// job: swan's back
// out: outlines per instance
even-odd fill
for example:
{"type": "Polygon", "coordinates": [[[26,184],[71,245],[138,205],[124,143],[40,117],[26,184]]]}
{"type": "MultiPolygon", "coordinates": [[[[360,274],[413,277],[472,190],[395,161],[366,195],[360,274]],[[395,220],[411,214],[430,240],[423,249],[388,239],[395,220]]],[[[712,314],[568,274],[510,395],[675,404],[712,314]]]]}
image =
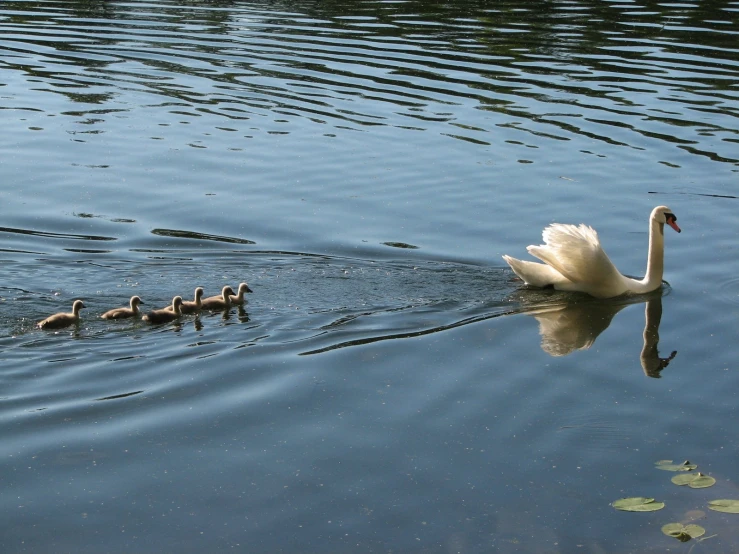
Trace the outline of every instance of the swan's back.
{"type": "Polygon", "coordinates": [[[527,247],[528,252],[545,263],[537,263],[520,260],[504,255],[504,259],[516,274],[528,284],[541,287],[552,286],[558,290],[583,292],[599,298],[609,298],[629,292],[643,294],[661,287],[664,264],[664,227],[665,223],[680,233],[676,217],[667,206],[658,206],[651,212],[649,220],[649,241],[646,276],[641,280],[625,277],[619,272],[603,250],[596,231],[587,225],[552,224],[543,230],[544,244],[538,246],[532,245],[527,247]]]}
{"type": "Polygon", "coordinates": [[[610,297],[622,294],[628,290],[623,277],[608,257],[601,245],[596,231],[588,225],[552,224],[543,230],[543,239],[545,244],[537,246],[532,245],[527,248],[528,252],[541,260],[561,274],[568,281],[556,284],[559,290],[569,290],[585,292],[597,297],[610,297]],[[571,289],[566,283],[572,283],[571,289]]]}

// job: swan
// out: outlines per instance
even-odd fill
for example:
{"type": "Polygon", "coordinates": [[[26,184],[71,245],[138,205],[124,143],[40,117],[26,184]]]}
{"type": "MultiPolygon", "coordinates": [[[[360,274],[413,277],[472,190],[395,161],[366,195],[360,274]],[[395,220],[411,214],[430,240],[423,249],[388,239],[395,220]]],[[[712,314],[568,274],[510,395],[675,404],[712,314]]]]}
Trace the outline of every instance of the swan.
{"type": "Polygon", "coordinates": [[[140,316],[139,305],[144,303],[139,296],[132,296],[129,303],[130,308],[119,308],[110,310],[99,316],[104,319],[118,319],[134,317],[140,316]]]}
{"type": "Polygon", "coordinates": [[[539,246],[532,245],[527,247],[527,252],[545,263],[523,261],[503,254],[504,259],[515,273],[528,285],[539,287],[553,286],[556,290],[584,292],[598,298],[610,298],[626,293],[646,293],[661,287],[664,265],[664,227],[665,223],[680,233],[680,229],[676,222],[677,218],[667,206],[657,206],[651,213],[649,221],[649,244],[646,276],[641,280],[626,277],[619,272],[603,250],[596,231],[587,225],[552,224],[543,230],[544,244],[539,246]]]}
{"type": "Polygon", "coordinates": [[[225,286],[222,290],[222,294],[219,296],[213,296],[202,300],[202,308],[210,310],[221,310],[230,308],[231,304],[231,296],[236,295],[230,286],[225,286]]]}
{"type": "Polygon", "coordinates": [[[154,324],[169,322],[179,318],[182,314],[181,308],[182,302],[181,296],[174,296],[172,303],[171,310],[165,309],[155,310],[150,312],[143,316],[143,320],[149,323],[154,324]]]}
{"type": "Polygon", "coordinates": [[[86,307],[81,300],[75,300],[73,304],[72,313],[59,313],[52,315],[45,319],[37,323],[37,327],[41,329],[53,329],[65,327],[79,322],[79,313],[81,309],[86,307]]]}
{"type": "MultiPolygon", "coordinates": [[[[184,314],[190,314],[200,312],[202,305],[201,299],[204,293],[204,289],[201,287],[197,287],[194,292],[194,301],[183,301],[181,305],[181,312],[184,314]]],[[[169,311],[173,311],[173,307],[171,304],[163,309],[169,311]]]]}
{"type": "Polygon", "coordinates": [[[247,284],[248,283],[241,283],[238,288],[238,294],[235,296],[230,296],[230,301],[232,305],[244,305],[245,301],[244,294],[253,292],[247,284]]]}

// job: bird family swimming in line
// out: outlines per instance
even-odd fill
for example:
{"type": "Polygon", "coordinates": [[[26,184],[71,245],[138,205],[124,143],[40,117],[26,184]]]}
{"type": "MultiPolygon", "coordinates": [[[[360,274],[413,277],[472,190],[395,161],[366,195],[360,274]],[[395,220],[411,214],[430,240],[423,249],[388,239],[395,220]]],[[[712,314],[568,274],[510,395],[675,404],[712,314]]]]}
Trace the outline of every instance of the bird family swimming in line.
{"type": "MultiPolygon", "coordinates": [[[[105,312],[100,317],[107,320],[133,318],[139,318],[148,323],[155,324],[173,321],[185,314],[197,313],[203,310],[215,311],[228,309],[234,306],[243,306],[246,301],[243,294],[253,292],[246,283],[241,283],[236,294],[231,286],[224,286],[221,295],[206,298],[202,298],[204,290],[201,286],[195,289],[194,301],[183,301],[181,296],[175,296],[171,305],[161,309],[150,311],[142,316],[139,306],[145,304],[139,296],[132,296],[129,303],[129,307],[116,308],[105,312]]],[[[37,323],[37,327],[41,329],[57,329],[80,323],[80,310],[86,307],[82,300],[74,300],[71,313],[59,313],[52,315],[37,323]]]]}
{"type": "MultiPolygon", "coordinates": [[[[651,213],[649,220],[649,242],[646,276],[639,280],[622,275],[608,257],[601,245],[596,230],[584,224],[576,225],[553,223],[543,230],[544,245],[529,245],[526,250],[544,263],[519,260],[504,254],[504,259],[515,273],[525,284],[538,287],[552,287],[557,290],[586,293],[597,298],[610,298],[628,293],[643,294],[661,287],[664,268],[664,224],[670,225],[677,233],[682,232],[671,209],[665,206],[656,206],[651,213]]],[[[204,291],[202,287],[195,288],[194,301],[183,301],[181,296],[175,296],[171,305],[145,314],[141,320],[154,324],[173,321],[185,314],[197,313],[202,310],[223,310],[245,303],[244,294],[253,292],[246,283],[240,283],[237,294],[230,286],[223,287],[221,295],[202,298],[204,291]]],[[[56,329],[80,322],[80,310],[86,307],[81,300],[74,300],[72,313],[57,313],[36,324],[40,329],[56,329]]],[[[139,305],[144,304],[140,297],[133,296],[130,300],[130,307],[111,309],[100,316],[104,319],[138,318],[140,314],[139,305]]]]}

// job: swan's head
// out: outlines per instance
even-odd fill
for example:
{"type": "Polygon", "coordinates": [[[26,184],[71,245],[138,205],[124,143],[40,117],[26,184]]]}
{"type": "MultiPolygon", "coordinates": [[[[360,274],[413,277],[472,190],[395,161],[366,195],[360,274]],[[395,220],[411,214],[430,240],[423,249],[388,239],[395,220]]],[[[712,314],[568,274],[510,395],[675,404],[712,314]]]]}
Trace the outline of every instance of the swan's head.
{"type": "Polygon", "coordinates": [[[130,305],[132,309],[144,303],[139,296],[132,296],[130,300],[130,305]]]}
{"type": "Polygon", "coordinates": [[[231,286],[225,286],[222,290],[222,296],[225,300],[226,299],[231,295],[235,295],[235,294],[231,286]]]}
{"type": "Polygon", "coordinates": [[[195,296],[196,300],[201,299],[204,293],[204,289],[201,287],[197,287],[195,290],[195,296]]]}
{"type": "Polygon", "coordinates": [[[175,311],[181,307],[182,303],[182,297],[180,296],[176,296],[173,298],[173,302],[172,304],[175,311]]]}
{"type": "Polygon", "coordinates": [[[83,302],[82,300],[75,300],[73,304],[73,312],[78,314],[81,309],[86,307],[83,302]]]}
{"type": "Polygon", "coordinates": [[[680,234],[681,231],[680,227],[676,224],[677,219],[676,217],[670,208],[666,206],[657,206],[653,211],[651,215],[652,219],[661,224],[667,224],[680,234]]]}

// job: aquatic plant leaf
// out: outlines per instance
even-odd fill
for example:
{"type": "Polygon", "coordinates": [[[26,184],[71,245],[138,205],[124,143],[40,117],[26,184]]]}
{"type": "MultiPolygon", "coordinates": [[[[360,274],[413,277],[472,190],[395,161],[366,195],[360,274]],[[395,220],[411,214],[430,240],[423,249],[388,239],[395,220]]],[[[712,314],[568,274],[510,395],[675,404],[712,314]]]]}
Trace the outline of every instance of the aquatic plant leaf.
{"type": "Polygon", "coordinates": [[[673,536],[678,533],[682,532],[684,526],[680,523],[670,523],[663,525],[661,529],[663,533],[669,535],[673,536]]]}
{"type": "Polygon", "coordinates": [[[667,535],[676,538],[682,542],[686,542],[693,538],[697,538],[705,534],[705,530],[703,527],[694,524],[684,525],[680,523],[670,523],[665,525],[661,528],[662,532],[667,535]]]}
{"type": "Polygon", "coordinates": [[[695,474],[681,474],[674,476],[671,480],[673,483],[680,486],[687,485],[692,488],[706,488],[715,484],[716,482],[715,478],[699,473],[695,474]]]}
{"type": "Polygon", "coordinates": [[[672,463],[672,460],[661,460],[655,463],[656,468],[667,471],[691,471],[697,468],[697,464],[692,464],[687,460],[680,464],[676,464],[672,463]]]}
{"type": "Polygon", "coordinates": [[[627,497],[629,498],[624,498],[614,501],[611,505],[616,508],[622,508],[654,502],[654,498],[640,497],[627,497]]]}
{"type": "Polygon", "coordinates": [[[618,508],[625,511],[644,512],[657,511],[662,509],[666,506],[664,502],[653,502],[645,504],[629,507],[631,508],[618,508]]]}
{"type": "Polygon", "coordinates": [[[706,530],[702,527],[696,524],[689,524],[685,526],[685,532],[693,538],[697,538],[705,534],[706,530]]]}
{"type": "Polygon", "coordinates": [[[655,499],[643,497],[628,497],[630,498],[625,498],[614,501],[611,505],[618,510],[627,511],[643,512],[660,510],[660,509],[664,508],[665,504],[661,502],[655,502],[655,499]]]}
{"type": "Polygon", "coordinates": [[[671,478],[671,481],[678,486],[682,486],[687,485],[694,479],[694,475],[690,474],[681,473],[671,478]]]}
{"type": "Polygon", "coordinates": [[[706,488],[712,486],[716,483],[716,479],[710,476],[699,473],[688,483],[688,487],[695,488],[706,488]]]}
{"type": "Polygon", "coordinates": [[[739,513],[739,500],[731,499],[721,499],[715,500],[709,502],[708,508],[712,510],[721,512],[726,513],[739,513]]]}
{"type": "Polygon", "coordinates": [[[671,523],[664,525],[661,529],[664,534],[682,540],[680,536],[684,534],[684,526],[680,523],[671,523]]]}

